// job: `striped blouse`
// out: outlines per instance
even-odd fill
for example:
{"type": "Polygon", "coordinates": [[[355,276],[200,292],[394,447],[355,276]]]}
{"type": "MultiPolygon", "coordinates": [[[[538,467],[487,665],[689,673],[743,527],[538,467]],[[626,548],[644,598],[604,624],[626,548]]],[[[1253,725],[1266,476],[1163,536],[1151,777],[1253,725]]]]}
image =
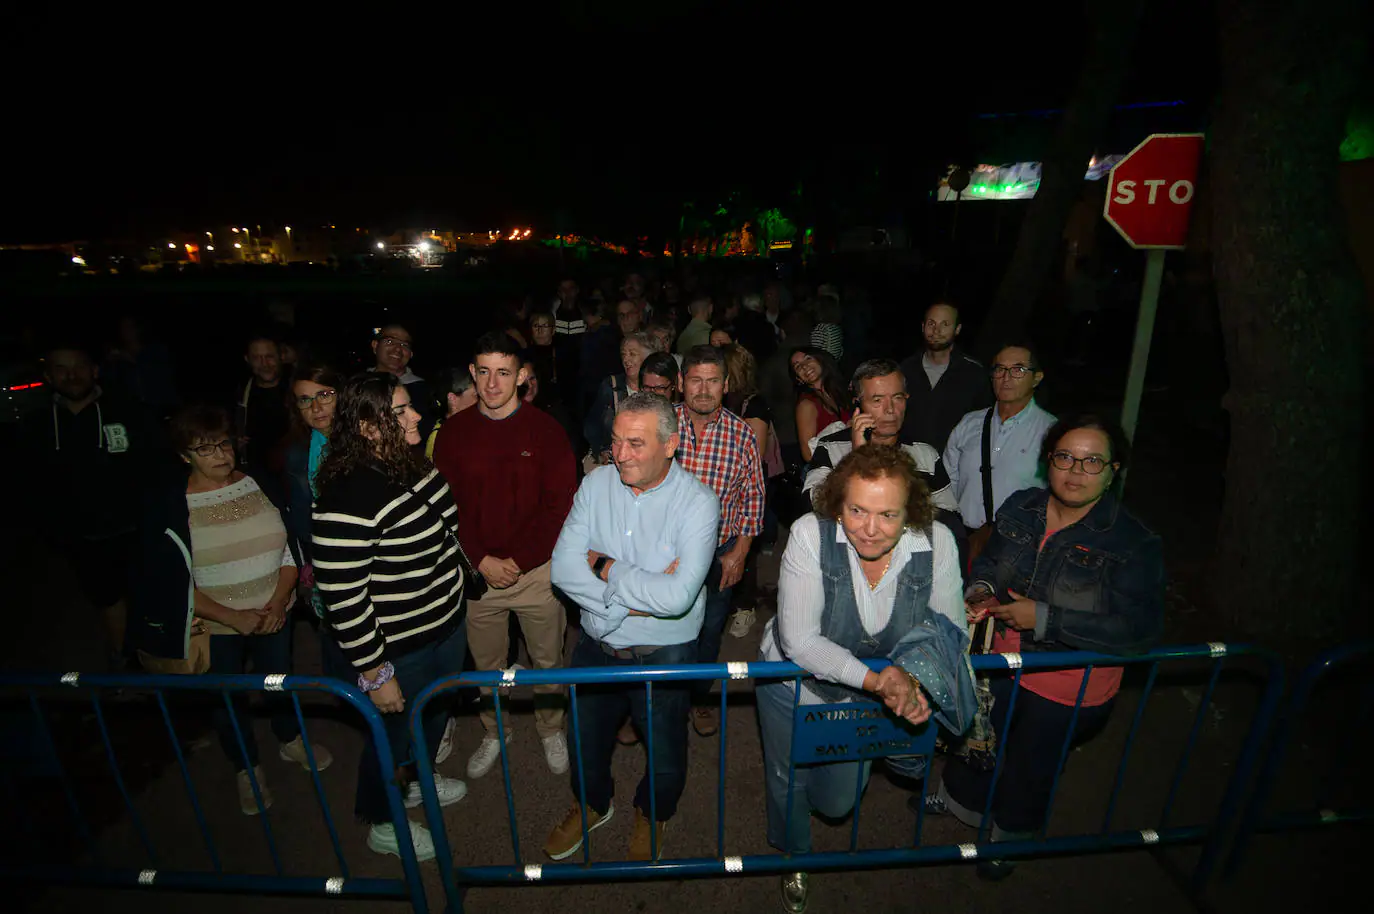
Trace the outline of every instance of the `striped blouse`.
{"type": "Polygon", "coordinates": [[[313,562],[316,582],[325,606],[328,623],[343,653],[358,670],[366,670],[445,638],[461,621],[463,577],[456,538],[457,510],[448,485],[436,470],[409,488],[393,482],[376,470],[363,468],[325,489],[315,503],[312,528],[313,562]]]}

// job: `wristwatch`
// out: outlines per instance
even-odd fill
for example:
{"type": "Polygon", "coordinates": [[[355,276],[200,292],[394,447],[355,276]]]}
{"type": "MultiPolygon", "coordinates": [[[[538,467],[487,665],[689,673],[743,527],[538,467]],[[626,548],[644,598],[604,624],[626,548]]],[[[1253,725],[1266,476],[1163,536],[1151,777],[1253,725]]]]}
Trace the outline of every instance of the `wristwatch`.
{"type": "Polygon", "coordinates": [[[362,672],[358,676],[358,686],[363,692],[368,693],[376,691],[393,679],[395,672],[394,667],[391,662],[387,660],[380,668],[375,679],[369,679],[362,672]]]}
{"type": "Polygon", "coordinates": [[[593,564],[593,574],[600,579],[605,580],[603,576],[603,572],[607,564],[611,561],[608,556],[602,555],[593,564]]]}

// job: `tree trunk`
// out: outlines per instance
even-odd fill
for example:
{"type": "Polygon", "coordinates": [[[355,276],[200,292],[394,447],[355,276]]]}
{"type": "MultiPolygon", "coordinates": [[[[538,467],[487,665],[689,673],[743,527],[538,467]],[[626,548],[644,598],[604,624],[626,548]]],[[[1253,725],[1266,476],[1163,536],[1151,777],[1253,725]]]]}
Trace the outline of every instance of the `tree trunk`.
{"type": "MultiPolygon", "coordinates": [[[[1356,0],[1314,0],[1308,3],[1220,0],[1219,13],[1222,85],[1211,137],[1210,174],[1214,184],[1213,242],[1214,266],[1230,382],[1223,404],[1231,416],[1231,435],[1215,580],[1218,600],[1249,633],[1274,639],[1323,639],[1362,623],[1351,611],[1369,602],[1357,556],[1364,479],[1370,464],[1364,445],[1367,318],[1362,282],[1351,255],[1338,191],[1338,152],[1362,54],[1356,0]]],[[[1179,479],[1188,478],[1185,457],[1179,479]]]]}
{"type": "Polygon", "coordinates": [[[1077,84],[1043,160],[1040,184],[1023,219],[1013,256],[980,331],[975,351],[988,358],[1002,341],[1025,331],[1035,305],[1062,251],[1062,238],[1071,210],[1082,193],[1085,173],[1105,130],[1128,69],[1134,35],[1141,16],[1144,0],[1115,0],[1087,5],[1090,23],[1085,60],[1077,84]]]}

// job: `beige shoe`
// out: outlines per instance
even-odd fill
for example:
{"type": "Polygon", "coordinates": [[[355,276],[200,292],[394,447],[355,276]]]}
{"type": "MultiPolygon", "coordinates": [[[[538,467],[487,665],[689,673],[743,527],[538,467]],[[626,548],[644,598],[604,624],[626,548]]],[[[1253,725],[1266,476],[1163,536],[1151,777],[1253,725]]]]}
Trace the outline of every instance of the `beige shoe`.
{"type": "Polygon", "coordinates": [[[783,909],[787,914],[804,914],[807,908],[809,897],[809,879],[808,874],[801,872],[784,875],[781,880],[781,893],[783,909]]]}
{"type": "MultiPolygon", "coordinates": [[[[583,845],[581,806],[574,804],[562,822],[553,829],[544,847],[544,851],[551,859],[562,860],[577,852],[583,845]]],[[[599,814],[590,808],[586,810],[588,834],[611,820],[614,814],[614,806],[612,802],[605,814],[599,814]]]]}
{"type": "MultiPolygon", "coordinates": [[[[296,763],[306,770],[310,770],[310,764],[303,738],[298,735],[295,739],[288,743],[280,745],[279,756],[282,760],[296,763]]],[[[331,753],[324,747],[318,744],[311,744],[317,769],[322,772],[332,764],[333,758],[331,753]]]]}
{"type": "Polygon", "coordinates": [[[237,773],[237,788],[241,811],[246,815],[251,816],[257,815],[263,810],[271,808],[273,801],[272,793],[266,784],[261,766],[256,766],[253,770],[262,799],[262,809],[260,809],[254,794],[248,771],[244,770],[237,773]]]}
{"type": "Polygon", "coordinates": [[[652,856],[650,823],[648,817],[636,807],[634,825],[629,847],[628,859],[634,861],[645,861],[661,859],[663,855],[665,834],[667,822],[659,822],[657,826],[656,844],[657,856],[652,856]]]}

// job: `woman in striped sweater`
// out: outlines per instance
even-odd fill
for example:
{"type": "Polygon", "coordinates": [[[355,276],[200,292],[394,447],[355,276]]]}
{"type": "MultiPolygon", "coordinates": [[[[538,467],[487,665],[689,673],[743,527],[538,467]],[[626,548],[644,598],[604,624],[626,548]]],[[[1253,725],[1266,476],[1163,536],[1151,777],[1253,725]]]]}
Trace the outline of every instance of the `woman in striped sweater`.
{"type": "MultiPolygon", "coordinates": [[[[398,763],[411,757],[404,713],[406,696],[414,696],[433,680],[460,671],[467,644],[462,597],[464,575],[456,533],[456,506],[444,478],[412,449],[420,442],[420,416],[412,406],[407,392],[390,373],[356,375],[340,389],[328,451],[318,471],[312,529],[315,579],[325,606],[327,622],[342,652],[358,673],[357,683],[382,711],[393,756],[398,763]]],[[[355,812],[371,829],[367,843],[374,852],[400,855],[375,749],[369,741],[361,762],[355,812]]],[[[440,805],[457,803],[466,793],[464,782],[434,774],[440,805]]],[[[424,861],[435,856],[431,837],[422,824],[408,823],[417,858],[424,861]]],[[[438,747],[445,720],[437,707],[424,726],[430,753],[438,747]]],[[[418,783],[410,783],[404,804],[412,809],[422,802],[418,783]]]]}

